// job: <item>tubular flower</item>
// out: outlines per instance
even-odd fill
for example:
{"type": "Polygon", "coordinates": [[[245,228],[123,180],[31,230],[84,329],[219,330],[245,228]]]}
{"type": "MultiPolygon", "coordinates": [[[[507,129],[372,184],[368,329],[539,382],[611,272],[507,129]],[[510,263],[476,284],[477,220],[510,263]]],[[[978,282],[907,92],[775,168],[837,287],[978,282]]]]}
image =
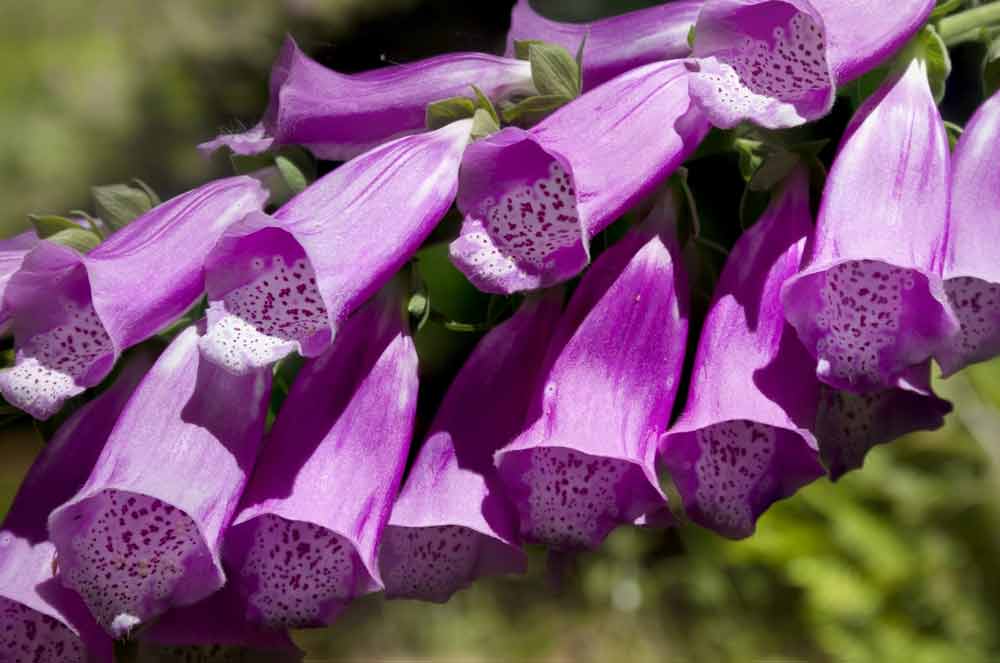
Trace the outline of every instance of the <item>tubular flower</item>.
{"type": "Polygon", "coordinates": [[[687,332],[687,285],[675,259],[674,198],[665,196],[644,224],[606,251],[584,275],[554,333],[529,416],[530,427],[495,456],[497,468],[520,515],[520,530],[526,540],[568,550],[594,548],[620,523],[666,521],[666,499],[660,489],[655,469],[656,443],[666,428],[679,381],[687,332]]]}
{"type": "Polygon", "coordinates": [[[163,203],[120,230],[85,256],[68,247],[42,241],[25,257],[20,269],[8,282],[4,297],[15,338],[16,366],[0,371],[0,392],[8,402],[41,420],[54,414],[67,398],[77,395],[106,377],[123,350],[149,338],[189,308],[204,293],[204,259],[227,226],[263,206],[267,195],[259,183],[247,176],[218,180],[163,203]]]}
{"type": "Polygon", "coordinates": [[[813,371],[813,361],[783,317],[780,299],[781,284],[798,270],[811,227],[808,173],[797,167],[761,220],[744,233],[733,249],[721,277],[699,341],[688,402],[681,417],[662,441],[662,456],[683,499],[687,514],[696,522],[731,538],[743,538],[753,533],[757,519],[774,501],[788,496],[824,473],[812,432],[820,388],[813,371]]]}
{"type": "Polygon", "coordinates": [[[341,166],[306,189],[271,216],[257,213],[229,230],[206,261],[209,333],[201,340],[202,352],[211,360],[238,375],[272,363],[296,350],[308,357],[316,357],[328,347],[338,327],[412,256],[450,207],[455,196],[460,160],[470,137],[471,120],[460,120],[431,133],[402,138],[377,148],[341,166]]]}
{"type": "Polygon", "coordinates": [[[949,307],[940,274],[944,248],[948,205],[949,157],[945,129],[933,99],[922,60],[913,59],[902,73],[891,78],[860,108],[845,135],[826,186],[810,257],[803,270],[785,284],[782,295],[786,316],[817,361],[817,376],[832,387],[861,393],[896,387],[909,367],[923,363],[945,341],[958,331],[958,323],[949,307]]]}
{"type": "Polygon", "coordinates": [[[329,351],[303,367],[272,430],[260,463],[226,541],[225,556],[246,599],[249,619],[274,627],[305,627],[330,623],[355,596],[382,589],[375,553],[402,477],[412,433],[418,388],[416,351],[401,317],[402,306],[394,293],[385,292],[351,318],[329,351]]]}
{"type": "Polygon", "coordinates": [[[247,621],[244,616],[245,606],[234,584],[229,582],[222,589],[196,604],[171,610],[139,634],[139,660],[161,663],[296,663],[302,660],[303,654],[294,644],[286,631],[268,629],[247,621]]]}
{"type": "Polygon", "coordinates": [[[704,109],[714,125],[730,129],[745,119],[768,128],[790,127],[819,118],[831,110],[837,88],[887,60],[923,25],[933,8],[934,0],[902,0],[890,12],[865,0],[708,0],[697,19],[691,66],[696,73],[691,78],[692,98],[704,109]]]}
{"type": "Polygon", "coordinates": [[[8,308],[4,302],[3,295],[11,278],[20,268],[27,253],[36,246],[40,240],[34,232],[28,231],[6,240],[0,240],[0,334],[6,334],[9,317],[8,308]]]}
{"type": "Polygon", "coordinates": [[[223,134],[199,148],[208,153],[224,146],[239,154],[255,154],[277,146],[296,144],[306,147],[318,158],[345,161],[390,140],[424,131],[426,106],[433,102],[457,96],[473,97],[473,85],[477,86],[495,102],[516,96],[536,94],[528,62],[478,53],[447,54],[409,64],[397,65],[352,75],[346,75],[326,68],[306,56],[289,37],[285,42],[271,73],[269,105],[261,122],[243,134],[223,134]]]}
{"type": "Polygon", "coordinates": [[[62,583],[79,593],[100,624],[114,636],[123,636],[135,625],[158,616],[172,606],[196,603],[224,584],[220,560],[221,534],[229,523],[259,449],[270,389],[270,371],[237,378],[199,358],[196,328],[189,328],[175,339],[144,378],[116,424],[87,481],[74,497],[50,515],[48,529],[58,552],[62,583]]]}
{"type": "Polygon", "coordinates": [[[394,508],[380,548],[379,559],[387,596],[442,602],[480,576],[524,571],[525,559],[519,547],[518,518],[497,478],[492,454],[510,442],[522,429],[533,385],[561,308],[561,293],[526,302],[515,316],[483,338],[449,389],[394,508]]]}
{"type": "Polygon", "coordinates": [[[944,265],[945,290],[961,325],[961,330],[957,337],[940,348],[935,355],[946,377],[967,365],[986,360],[1000,353],[1000,267],[995,250],[1000,237],[1000,156],[996,148],[996,137],[1000,128],[1000,95],[994,95],[977,112],[966,128],[955,149],[947,252],[944,265]]]}
{"type": "Polygon", "coordinates": [[[127,361],[120,375],[108,390],[78,411],[62,426],[37,459],[25,479],[0,529],[0,660],[12,663],[44,661],[111,663],[112,642],[97,624],[78,595],[60,585],[55,578],[56,550],[47,540],[46,519],[51,510],[73,495],[85,481],[126,401],[152,360],[146,355],[141,354],[127,361]]]}
{"type": "Polygon", "coordinates": [[[565,23],[547,19],[533,10],[528,0],[518,0],[512,11],[510,28],[507,38],[506,56],[513,57],[515,53],[514,43],[518,41],[537,40],[562,46],[573,54],[585,40],[583,63],[583,77],[584,89],[591,89],[633,68],[659,61],[685,57],[691,52],[688,35],[705,0],[678,0],[608,18],[587,23],[565,23]]]}
{"type": "Polygon", "coordinates": [[[848,471],[860,468],[869,450],[877,445],[888,443],[909,433],[920,430],[936,430],[943,425],[945,416],[953,410],[951,404],[935,395],[930,387],[930,362],[907,370],[898,387],[875,392],[860,394],[823,387],[815,430],[822,456],[832,479],[836,480],[848,471]]]}
{"type": "Polygon", "coordinates": [[[552,285],[573,277],[589,263],[589,240],[662,182],[693,152],[709,129],[702,114],[690,108],[686,69],[681,62],[653,64],[629,71],[563,107],[529,130],[509,127],[470,146],[461,167],[458,206],[464,217],[460,237],[451,244],[451,256],[457,267],[482,291],[508,293],[552,285]]]}

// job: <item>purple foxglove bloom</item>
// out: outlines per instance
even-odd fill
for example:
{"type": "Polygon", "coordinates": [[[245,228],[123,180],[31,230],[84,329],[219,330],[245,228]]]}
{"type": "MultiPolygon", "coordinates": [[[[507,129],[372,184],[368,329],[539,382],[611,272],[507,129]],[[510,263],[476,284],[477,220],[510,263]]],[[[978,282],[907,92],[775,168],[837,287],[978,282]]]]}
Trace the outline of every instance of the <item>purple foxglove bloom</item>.
{"type": "Polygon", "coordinates": [[[116,424],[87,481],[74,497],[51,514],[48,523],[50,536],[58,551],[62,583],[79,593],[100,624],[114,636],[124,635],[135,625],[158,616],[172,606],[194,604],[222,586],[224,579],[220,561],[221,535],[231,519],[259,449],[270,390],[270,370],[238,378],[199,358],[196,328],[189,328],[175,339],[144,378],[116,424]]]}
{"type": "Polygon", "coordinates": [[[31,661],[55,661],[78,663],[88,661],[111,662],[112,642],[97,624],[78,595],[60,585],[55,578],[56,550],[47,540],[46,521],[50,512],[76,492],[86,479],[127,399],[151,363],[151,357],[143,352],[129,359],[111,388],[72,415],[43,450],[27,475],[0,529],[0,660],[16,663],[31,661]]]}
{"type": "Polygon", "coordinates": [[[902,436],[918,430],[936,430],[944,424],[944,417],[953,410],[951,404],[935,395],[930,387],[930,363],[926,362],[907,371],[899,387],[860,395],[823,386],[815,431],[820,445],[821,454],[832,479],[836,480],[849,471],[861,467],[869,450],[877,445],[888,443],[902,436]]]}
{"type": "Polygon", "coordinates": [[[0,371],[0,392],[8,402],[42,420],[54,414],[65,400],[100,382],[108,374],[123,350],[152,336],[194,304],[204,291],[204,259],[227,226],[262,206],[268,196],[257,181],[244,176],[218,180],[163,203],[126,226],[85,256],[70,248],[43,241],[26,256],[20,269],[8,282],[3,301],[10,312],[17,351],[15,367],[0,371]]]}
{"type": "Polygon", "coordinates": [[[681,61],[648,65],[627,72],[566,105],[528,131],[510,127],[469,146],[461,169],[458,202],[464,220],[460,237],[451,244],[451,259],[479,289],[489,292],[507,293],[549,286],[577,275],[589,261],[589,240],[668,177],[695,149],[710,127],[700,112],[690,109],[687,70],[681,61]]]}
{"type": "Polygon", "coordinates": [[[798,125],[825,115],[831,109],[837,88],[887,60],[923,25],[933,8],[935,0],[900,0],[890,10],[867,0],[707,0],[695,26],[696,37],[690,65],[696,72],[691,79],[691,95],[717,127],[730,128],[747,119],[767,128],[780,128],[798,125]]]}
{"type": "Polygon", "coordinates": [[[927,80],[924,64],[915,58],[901,74],[892,77],[859,110],[847,130],[827,182],[810,256],[802,271],[785,284],[782,295],[786,316],[817,361],[817,376],[831,386],[861,393],[899,386],[902,375],[912,366],[924,363],[939,346],[958,331],[958,323],[948,305],[940,274],[945,248],[946,219],[948,210],[949,158],[947,137],[927,80]]]}
{"type": "Polygon", "coordinates": [[[416,350],[403,322],[401,301],[391,292],[384,292],[351,318],[327,353],[303,366],[275,423],[239,513],[227,535],[224,555],[246,600],[248,618],[272,627],[305,627],[330,623],[355,596],[382,589],[375,552],[392,508],[405,465],[414,422],[418,383],[416,350]]]}
{"type": "Polygon", "coordinates": [[[757,518],[775,501],[793,494],[798,488],[825,474],[811,430],[815,420],[820,386],[814,375],[814,362],[782,315],[780,288],[798,269],[812,225],[809,207],[809,181],[805,168],[795,170],[763,217],[741,237],[733,249],[722,274],[699,341],[688,402],[681,417],[662,440],[662,455],[692,520],[732,539],[752,535],[757,518]]]}
{"type": "Polygon", "coordinates": [[[685,57],[691,52],[688,35],[705,0],[677,0],[652,7],[588,23],[564,23],[545,18],[532,9],[528,0],[518,0],[512,12],[510,29],[508,33],[506,55],[514,57],[514,41],[537,40],[561,46],[574,54],[586,37],[583,61],[583,77],[584,89],[589,90],[633,68],[659,61],[685,57]]]}
{"type": "Polygon", "coordinates": [[[210,152],[224,146],[239,154],[255,154],[277,146],[296,144],[306,147],[318,158],[345,161],[390,140],[425,131],[425,108],[432,102],[459,96],[473,97],[472,85],[477,86],[495,102],[515,96],[536,94],[528,62],[478,53],[447,54],[408,64],[396,65],[352,75],[345,75],[326,68],[309,58],[288,37],[272,70],[269,105],[261,122],[245,133],[233,135],[224,134],[200,146],[203,151],[210,152]]]}
{"type": "Polygon", "coordinates": [[[238,661],[242,663],[294,663],[302,660],[303,654],[295,645],[286,631],[268,629],[245,620],[245,604],[235,585],[230,581],[220,590],[196,604],[171,610],[139,634],[139,660],[159,663],[218,662],[238,661]]]}
{"type": "Polygon", "coordinates": [[[994,95],[977,112],[966,128],[955,150],[947,252],[944,265],[945,289],[961,324],[960,334],[939,349],[935,355],[946,377],[967,365],[986,360],[1000,353],[1000,261],[996,255],[1000,234],[1000,154],[995,141],[1000,132],[1000,95],[994,95]]]}
{"type": "Polygon", "coordinates": [[[525,558],[519,546],[518,517],[496,475],[492,455],[521,432],[537,374],[561,308],[562,293],[554,290],[549,296],[526,302],[514,316],[482,339],[450,387],[393,510],[380,547],[379,562],[388,598],[413,598],[441,602],[482,575],[524,572],[525,558]]]}
{"type": "Polygon", "coordinates": [[[295,350],[310,358],[321,354],[349,315],[376,291],[411,257],[451,206],[456,192],[459,165],[470,135],[472,120],[460,120],[431,133],[406,137],[377,148],[341,166],[306,189],[271,216],[255,214],[228,230],[206,262],[210,329],[201,342],[203,354],[237,375],[272,363],[295,350]]]}
{"type": "Polygon", "coordinates": [[[665,521],[666,499],[660,489],[654,465],[658,439],[667,426],[680,377],[687,332],[687,283],[677,261],[674,235],[675,200],[665,195],[643,225],[606,251],[584,275],[556,329],[532,402],[528,429],[495,456],[496,466],[520,515],[520,530],[526,540],[566,550],[595,548],[619,523],[665,521]]]}
{"type": "Polygon", "coordinates": [[[40,240],[33,231],[28,231],[6,240],[0,240],[0,334],[6,334],[10,312],[4,301],[3,294],[11,278],[20,268],[27,253],[36,246],[40,240]]]}

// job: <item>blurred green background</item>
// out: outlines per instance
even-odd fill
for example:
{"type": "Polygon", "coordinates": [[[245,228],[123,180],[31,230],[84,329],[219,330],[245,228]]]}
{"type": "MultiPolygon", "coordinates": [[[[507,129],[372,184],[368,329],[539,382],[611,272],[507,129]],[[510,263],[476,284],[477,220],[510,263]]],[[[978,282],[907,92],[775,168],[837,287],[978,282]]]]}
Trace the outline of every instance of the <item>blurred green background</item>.
{"type": "MultiPolygon", "coordinates": [[[[597,554],[548,561],[536,550],[528,577],[486,580],[442,606],[363,599],[330,629],[298,634],[297,639],[316,660],[426,659],[464,661],[875,661],[893,663],[1000,661],[1000,362],[973,368],[938,387],[958,408],[942,431],[915,435],[872,452],[866,467],[834,485],[822,480],[765,515],[754,538],[734,544],[687,525],[666,533],[619,530],[597,554]]],[[[354,71],[458,49],[500,50],[511,3],[432,0],[176,0],[142,3],[125,0],[0,0],[0,191],[4,192],[0,236],[24,227],[26,213],[90,208],[88,186],[142,177],[166,197],[228,171],[225,157],[204,160],[193,147],[221,129],[253,124],[265,106],[267,70],[286,31],[294,34],[304,49],[329,66],[354,71]]],[[[0,514],[41,443],[29,428],[0,432],[0,514]]],[[[962,123],[979,101],[975,49],[958,52],[945,114],[962,123]]],[[[553,17],[584,20],[641,6],[643,1],[552,0],[536,4],[553,17]]]]}

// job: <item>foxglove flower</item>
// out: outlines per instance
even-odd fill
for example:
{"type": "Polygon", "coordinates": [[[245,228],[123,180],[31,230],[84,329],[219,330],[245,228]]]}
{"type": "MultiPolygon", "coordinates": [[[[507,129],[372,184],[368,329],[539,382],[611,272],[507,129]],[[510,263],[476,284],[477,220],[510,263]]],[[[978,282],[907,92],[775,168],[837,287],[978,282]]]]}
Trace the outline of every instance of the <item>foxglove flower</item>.
{"type": "Polygon", "coordinates": [[[913,59],[900,74],[893,76],[861,107],[848,128],[828,179],[810,257],[803,270],[785,284],[782,297],[786,316],[817,361],[817,376],[828,385],[861,393],[896,387],[909,367],[923,363],[946,340],[955,334],[959,325],[949,307],[940,274],[945,248],[946,219],[948,211],[949,157],[945,129],[932,96],[922,59],[913,59]]]}
{"type": "Polygon", "coordinates": [[[966,128],[955,149],[947,251],[944,267],[945,289],[961,324],[961,331],[957,337],[940,348],[936,355],[945,376],[953,374],[968,364],[986,360],[1000,353],[1000,262],[996,256],[1000,235],[1000,155],[995,142],[1000,130],[1000,95],[995,95],[982,105],[966,128]]]}
{"type": "Polygon", "coordinates": [[[683,499],[687,514],[696,522],[731,538],[747,537],[753,532],[757,518],[775,501],[788,496],[824,473],[811,429],[816,416],[819,391],[811,357],[783,318],[779,290],[786,279],[797,272],[811,228],[808,173],[800,166],[792,174],[762,218],[739,239],[727,261],[701,334],[686,409],[662,441],[662,456],[683,499]]]}
{"type": "Polygon", "coordinates": [[[237,154],[254,154],[282,145],[297,144],[306,147],[318,158],[345,161],[392,139],[424,131],[426,106],[433,102],[457,96],[473,97],[473,84],[494,101],[536,94],[529,63],[480,53],[458,53],[439,56],[409,64],[396,65],[352,75],[346,75],[326,68],[307,57],[289,37],[282,48],[271,74],[269,105],[261,122],[243,134],[225,134],[199,147],[208,153],[226,145],[237,154]]]}
{"type": "Polygon", "coordinates": [[[339,167],[284,205],[273,217],[259,213],[234,226],[224,236],[206,262],[209,302],[209,331],[200,344],[207,358],[238,375],[272,363],[295,350],[310,358],[321,354],[350,314],[384,284],[411,257],[449,209],[455,197],[459,165],[470,136],[472,120],[461,120],[430,133],[402,138],[375,149],[339,167]]]}
{"type": "Polygon", "coordinates": [[[583,277],[557,327],[546,358],[543,376],[535,388],[528,429],[495,456],[497,468],[520,515],[520,529],[526,540],[566,550],[595,548],[618,523],[665,521],[669,513],[654,470],[657,442],[667,425],[679,381],[687,332],[687,284],[677,264],[673,224],[676,210],[672,195],[665,195],[643,225],[603,253],[583,277]]]}
{"type": "Polygon", "coordinates": [[[575,276],[589,261],[589,240],[665,179],[692,153],[709,129],[703,114],[689,108],[688,74],[682,62],[656,63],[629,71],[568,104],[529,130],[509,127],[470,146],[461,167],[458,204],[464,218],[460,237],[451,244],[452,261],[478,287],[486,292],[507,293],[549,286],[575,276]]]}
{"type": "Polygon", "coordinates": [[[861,467],[867,454],[874,446],[891,442],[902,436],[918,430],[936,430],[943,425],[945,416],[952,411],[951,403],[935,396],[930,385],[930,363],[926,362],[907,371],[898,387],[869,393],[860,394],[823,387],[815,431],[819,442],[822,456],[832,479],[836,480],[849,471],[861,467]]]}
{"type": "Polygon", "coordinates": [[[697,19],[691,66],[696,73],[691,78],[691,97],[702,107],[716,126],[730,129],[745,119],[771,129],[793,126],[819,118],[831,110],[837,88],[887,60],[923,25],[933,8],[935,0],[901,0],[890,9],[862,0],[708,0],[697,19]]]}
{"type": "Polygon", "coordinates": [[[633,68],[659,61],[685,57],[691,52],[687,37],[705,0],[678,0],[608,18],[587,23],[565,23],[547,19],[533,10],[528,0],[518,0],[512,12],[510,29],[508,33],[506,55],[514,58],[516,41],[536,40],[558,45],[574,54],[585,40],[583,63],[583,77],[584,89],[589,90],[633,68]]]}
{"type": "Polygon", "coordinates": [[[49,516],[49,534],[58,551],[62,583],[80,594],[100,624],[114,636],[123,636],[135,625],[158,616],[172,606],[194,604],[222,586],[224,579],[220,561],[221,535],[231,519],[259,449],[270,390],[270,370],[238,378],[199,358],[196,328],[189,328],[175,339],[150,370],[126,406],[85,484],[72,498],[49,516]]]}
{"type": "Polygon", "coordinates": [[[127,361],[119,376],[107,391],[72,415],[47,445],[28,473],[0,529],[0,660],[16,663],[32,661],[91,662],[110,663],[113,657],[111,640],[97,624],[78,595],[60,585],[55,578],[56,552],[47,535],[46,524],[48,514],[78,490],[93,467],[113,426],[132,391],[151,363],[151,357],[143,353],[127,361]]]}
{"type": "Polygon", "coordinates": [[[8,402],[41,420],[54,414],[67,398],[77,395],[106,377],[123,350],[152,336],[191,306],[204,293],[204,258],[227,226],[262,206],[268,196],[258,182],[245,176],[218,180],[163,203],[129,224],[85,256],[68,247],[42,241],[26,256],[20,270],[9,280],[4,296],[16,341],[16,366],[0,372],[0,392],[8,402]]]}
{"type": "Polygon", "coordinates": [[[404,326],[401,302],[393,292],[385,291],[350,319],[329,352],[303,366],[277,419],[234,524],[227,535],[225,556],[246,599],[249,619],[271,626],[300,627],[329,624],[353,597],[382,589],[376,558],[377,547],[392,507],[407,457],[416,408],[418,362],[414,345],[404,326]]]}
{"type": "Polygon", "coordinates": [[[245,617],[245,605],[235,585],[230,582],[220,590],[196,604],[171,610],[139,634],[139,660],[160,663],[214,662],[223,663],[231,661],[242,663],[296,663],[302,660],[302,653],[295,645],[286,631],[268,629],[247,621],[245,617]]]}
{"type": "Polygon", "coordinates": [[[561,293],[555,292],[543,298],[526,302],[515,316],[483,338],[450,387],[393,510],[379,553],[380,566],[387,596],[442,602],[481,575],[522,572],[526,563],[519,545],[518,517],[500,484],[493,463],[493,453],[510,442],[522,429],[533,385],[561,308],[561,293]]]}
{"type": "Polygon", "coordinates": [[[6,240],[0,240],[0,334],[6,333],[9,317],[8,308],[4,302],[3,294],[11,278],[20,268],[27,253],[36,246],[40,240],[34,232],[28,231],[6,240]]]}

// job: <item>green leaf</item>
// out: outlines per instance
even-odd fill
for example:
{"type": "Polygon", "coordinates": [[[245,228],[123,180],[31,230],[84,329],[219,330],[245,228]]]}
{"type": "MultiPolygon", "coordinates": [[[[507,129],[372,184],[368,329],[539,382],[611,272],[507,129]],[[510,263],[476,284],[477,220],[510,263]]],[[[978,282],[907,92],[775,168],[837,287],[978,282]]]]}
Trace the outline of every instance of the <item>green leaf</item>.
{"type": "Polygon", "coordinates": [[[558,95],[540,95],[527,98],[516,104],[503,110],[503,119],[510,124],[525,118],[532,120],[537,120],[568,103],[571,99],[558,95]]]}
{"type": "Polygon", "coordinates": [[[304,190],[309,184],[309,180],[299,167],[290,158],[280,155],[275,158],[274,162],[284,180],[293,194],[297,194],[304,190]]]}
{"type": "Polygon", "coordinates": [[[986,54],[984,58],[982,75],[984,91],[986,97],[990,97],[1000,89],[1000,37],[996,37],[988,46],[986,54]]]}
{"type": "Polygon", "coordinates": [[[101,238],[96,234],[91,231],[78,227],[68,228],[57,232],[47,237],[47,240],[55,243],[70,247],[82,253],[87,253],[101,243],[101,238]]]}
{"type": "Polygon", "coordinates": [[[936,102],[940,103],[944,96],[947,79],[951,72],[951,62],[949,52],[945,43],[933,27],[927,25],[917,37],[917,47],[919,55],[926,63],[928,79],[936,102]]]}
{"type": "Polygon", "coordinates": [[[39,238],[45,239],[64,230],[81,228],[79,224],[68,218],[54,215],[28,215],[28,218],[39,238]]]}
{"type": "Polygon", "coordinates": [[[543,43],[531,44],[528,52],[532,73],[532,77],[535,87],[541,96],[560,96],[570,100],[576,98],[581,93],[581,69],[573,57],[564,47],[543,43]]]}
{"type": "Polygon", "coordinates": [[[473,140],[478,140],[494,134],[500,130],[500,125],[485,109],[477,108],[473,117],[473,126],[471,132],[471,136],[473,140]]]}
{"type": "Polygon", "coordinates": [[[144,183],[131,183],[91,187],[91,191],[95,206],[96,214],[112,232],[120,229],[151,209],[160,201],[157,195],[144,183]]]}
{"type": "Polygon", "coordinates": [[[456,121],[473,117],[477,106],[474,101],[466,97],[454,97],[433,102],[427,106],[425,118],[426,125],[429,130],[433,130],[441,128],[456,121]]]}
{"type": "Polygon", "coordinates": [[[530,59],[530,48],[535,45],[545,45],[546,42],[539,40],[518,40],[514,42],[515,58],[526,61],[530,59]]]}

